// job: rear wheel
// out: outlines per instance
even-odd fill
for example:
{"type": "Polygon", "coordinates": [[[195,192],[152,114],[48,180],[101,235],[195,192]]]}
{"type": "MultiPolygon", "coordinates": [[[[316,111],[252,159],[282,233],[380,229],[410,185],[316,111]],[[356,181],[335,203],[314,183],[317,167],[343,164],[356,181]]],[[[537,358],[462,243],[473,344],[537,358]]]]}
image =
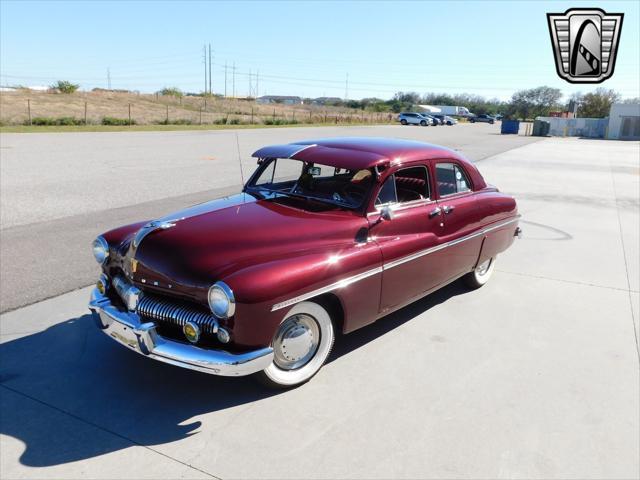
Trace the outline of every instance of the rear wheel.
{"type": "Polygon", "coordinates": [[[334,327],[330,316],[326,309],[314,302],[301,302],[288,311],[273,338],[271,346],[274,350],[274,360],[265,370],[257,374],[260,381],[270,387],[275,388],[288,388],[300,385],[311,379],[320,369],[324,364],[330,353],[334,342],[334,327]]]}
{"type": "Polygon", "coordinates": [[[495,263],[495,258],[490,258],[476,266],[474,270],[463,277],[465,283],[469,288],[474,289],[479,288],[489,281],[492,275],[494,269],[495,263]]]}
{"type": "Polygon", "coordinates": [[[403,125],[407,125],[407,121],[406,119],[402,119],[400,123],[403,125]]]}

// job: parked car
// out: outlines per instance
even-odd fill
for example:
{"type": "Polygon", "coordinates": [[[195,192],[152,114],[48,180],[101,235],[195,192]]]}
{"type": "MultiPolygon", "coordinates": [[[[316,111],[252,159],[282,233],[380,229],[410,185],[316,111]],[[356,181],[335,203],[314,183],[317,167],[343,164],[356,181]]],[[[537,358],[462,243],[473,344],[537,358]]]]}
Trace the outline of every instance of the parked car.
{"type": "Polygon", "coordinates": [[[442,122],[442,121],[435,116],[431,114],[421,114],[425,117],[429,118],[433,121],[433,125],[436,126],[444,124],[442,122]]]}
{"type": "Polygon", "coordinates": [[[440,120],[441,124],[451,126],[457,124],[458,122],[457,120],[449,116],[440,114],[429,114],[439,120],[440,120]]]}
{"type": "Polygon", "coordinates": [[[433,119],[426,117],[420,113],[410,112],[406,112],[398,114],[398,121],[403,125],[417,125],[426,126],[434,124],[433,119]]]}
{"type": "Polygon", "coordinates": [[[451,150],[419,142],[379,138],[335,138],[264,147],[254,153],[259,165],[240,193],[197,205],[152,221],[144,221],[112,229],[96,238],[92,249],[102,273],[88,303],[99,328],[113,340],[142,355],[180,367],[222,376],[258,375],[267,385],[290,388],[310,380],[327,360],[337,332],[351,333],[461,277],[471,289],[483,286],[492,276],[498,255],[509,247],[520,232],[516,200],[486,183],[476,166],[451,150]]]}
{"type": "Polygon", "coordinates": [[[495,119],[491,116],[486,114],[482,114],[480,115],[476,115],[469,118],[470,123],[482,122],[486,123],[493,124],[495,123],[495,119]]]}

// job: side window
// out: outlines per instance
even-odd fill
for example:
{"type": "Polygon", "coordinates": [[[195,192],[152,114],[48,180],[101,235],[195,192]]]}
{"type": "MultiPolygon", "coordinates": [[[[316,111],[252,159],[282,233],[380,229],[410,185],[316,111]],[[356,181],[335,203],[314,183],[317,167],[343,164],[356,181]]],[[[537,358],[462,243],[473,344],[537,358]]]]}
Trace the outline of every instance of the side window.
{"type": "Polygon", "coordinates": [[[397,200],[402,203],[407,202],[430,198],[428,184],[427,169],[421,166],[418,167],[412,167],[399,170],[395,175],[395,180],[397,196],[397,200]]]}
{"type": "Polygon", "coordinates": [[[471,190],[470,184],[463,170],[458,165],[450,163],[438,163],[436,166],[436,179],[439,196],[444,196],[469,191],[471,190]]]}
{"type": "Polygon", "coordinates": [[[429,198],[429,185],[426,167],[410,167],[399,171],[387,178],[381,188],[375,203],[378,206],[393,203],[402,203],[429,198]]]}

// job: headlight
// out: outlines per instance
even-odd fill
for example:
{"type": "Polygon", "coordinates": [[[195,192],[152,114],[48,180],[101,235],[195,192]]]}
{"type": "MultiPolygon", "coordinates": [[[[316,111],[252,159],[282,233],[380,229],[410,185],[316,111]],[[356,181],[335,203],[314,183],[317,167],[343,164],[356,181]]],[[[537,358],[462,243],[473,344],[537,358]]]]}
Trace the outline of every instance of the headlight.
{"type": "Polygon", "coordinates": [[[106,240],[101,236],[99,236],[94,240],[93,245],[93,253],[95,258],[98,263],[103,264],[109,256],[109,246],[106,240]]]}
{"type": "Polygon", "coordinates": [[[213,314],[218,318],[225,319],[233,316],[235,309],[235,299],[232,290],[223,282],[217,282],[209,289],[208,296],[208,300],[209,306],[213,314]]]}

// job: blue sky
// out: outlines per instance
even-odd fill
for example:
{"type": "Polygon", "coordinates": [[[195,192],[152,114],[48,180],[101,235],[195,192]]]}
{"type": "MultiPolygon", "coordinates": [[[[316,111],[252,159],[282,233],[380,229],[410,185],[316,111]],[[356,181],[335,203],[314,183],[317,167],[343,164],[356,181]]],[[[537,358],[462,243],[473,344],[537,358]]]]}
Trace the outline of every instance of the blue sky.
{"type": "Polygon", "coordinates": [[[236,65],[235,87],[237,96],[249,93],[249,72],[259,72],[259,93],[344,97],[347,73],[349,80],[348,98],[378,97],[389,98],[398,90],[425,92],[473,93],[507,100],[515,90],[545,85],[561,88],[565,94],[592,91],[596,86],[568,84],[556,76],[545,14],[575,7],[599,7],[609,12],[625,12],[615,75],[601,85],[618,91],[625,97],[640,97],[640,2],[495,2],[463,1],[435,2],[263,2],[149,1],[39,2],[0,0],[0,84],[46,85],[63,78],[80,84],[83,89],[107,86],[107,69],[110,68],[112,87],[152,92],[166,86],[176,86],[185,91],[203,91],[202,44],[211,42],[214,56],[213,91],[224,91],[224,62],[228,64],[227,94],[232,94],[232,64],[236,65]]]}

